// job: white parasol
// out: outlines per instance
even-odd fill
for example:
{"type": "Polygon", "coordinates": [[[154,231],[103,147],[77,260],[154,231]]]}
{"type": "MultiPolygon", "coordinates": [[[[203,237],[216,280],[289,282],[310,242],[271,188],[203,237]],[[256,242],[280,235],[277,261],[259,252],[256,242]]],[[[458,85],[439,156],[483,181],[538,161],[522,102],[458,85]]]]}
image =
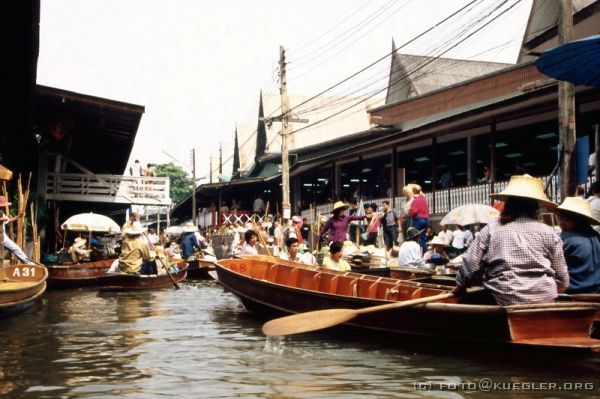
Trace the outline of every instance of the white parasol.
{"type": "Polygon", "coordinates": [[[456,208],[450,211],[440,222],[441,225],[460,225],[462,226],[474,224],[487,224],[499,218],[500,212],[496,209],[490,206],[482,204],[468,204],[456,208]]]}
{"type": "Polygon", "coordinates": [[[91,213],[86,213],[82,214],[79,214],[72,216],[65,221],[61,226],[63,230],[92,232],[102,232],[115,233],[120,232],[120,226],[110,218],[103,215],[91,213]]]}

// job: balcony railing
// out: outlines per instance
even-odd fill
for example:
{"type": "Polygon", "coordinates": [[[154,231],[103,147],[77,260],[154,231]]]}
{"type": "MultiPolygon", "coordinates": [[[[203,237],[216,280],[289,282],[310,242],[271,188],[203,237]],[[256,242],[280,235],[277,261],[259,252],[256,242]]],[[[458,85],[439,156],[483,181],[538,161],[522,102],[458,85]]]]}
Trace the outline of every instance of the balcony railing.
{"type": "Polygon", "coordinates": [[[51,172],[47,174],[46,189],[46,199],[60,201],[77,201],[123,203],[130,204],[167,206],[172,204],[169,192],[169,177],[136,177],[117,175],[74,173],[55,173],[51,172]]]}
{"type": "MultiPolygon", "coordinates": [[[[437,190],[433,193],[426,193],[431,215],[436,215],[443,216],[451,210],[459,206],[471,203],[491,204],[490,196],[492,185],[487,183],[468,186],[437,190]]],[[[379,210],[382,206],[384,200],[388,200],[399,214],[403,214],[404,205],[407,203],[405,197],[387,197],[385,198],[377,198],[363,199],[364,202],[375,203],[379,210]]],[[[551,177],[547,176],[542,177],[543,185],[548,187],[547,194],[550,199],[555,202],[560,202],[560,187],[556,176],[551,177]]],[[[332,204],[322,204],[313,208],[313,214],[311,219],[310,210],[303,210],[301,215],[309,220],[316,220],[316,215],[328,215],[331,210],[332,204]]],[[[506,181],[499,181],[494,183],[494,192],[497,193],[502,191],[508,183],[507,179],[506,181]]]]}

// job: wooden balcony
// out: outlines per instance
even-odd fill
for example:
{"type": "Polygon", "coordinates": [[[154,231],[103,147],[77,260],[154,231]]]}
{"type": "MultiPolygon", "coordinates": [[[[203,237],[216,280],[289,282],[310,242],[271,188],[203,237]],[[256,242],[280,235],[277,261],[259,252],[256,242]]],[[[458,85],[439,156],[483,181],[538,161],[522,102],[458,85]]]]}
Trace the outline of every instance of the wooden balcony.
{"type": "Polygon", "coordinates": [[[169,177],[136,177],[116,175],[81,173],[59,173],[49,172],[46,176],[46,199],[57,201],[68,201],[110,203],[141,205],[170,206],[172,203],[169,192],[169,177]]]}

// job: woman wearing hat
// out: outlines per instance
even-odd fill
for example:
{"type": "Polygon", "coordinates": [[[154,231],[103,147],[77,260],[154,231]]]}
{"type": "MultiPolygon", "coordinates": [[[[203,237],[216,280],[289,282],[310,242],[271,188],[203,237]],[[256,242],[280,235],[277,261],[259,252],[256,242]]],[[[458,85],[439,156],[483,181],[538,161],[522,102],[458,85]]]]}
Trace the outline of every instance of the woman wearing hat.
{"type": "Polygon", "coordinates": [[[445,251],[445,248],[449,246],[442,237],[438,236],[434,236],[432,240],[429,243],[430,249],[423,255],[423,259],[426,263],[432,258],[433,254],[439,254],[440,257],[447,259],[449,259],[449,257],[445,251]]]}
{"type": "Polygon", "coordinates": [[[398,257],[398,265],[402,267],[425,267],[425,262],[422,256],[422,249],[418,241],[423,230],[419,230],[414,227],[409,227],[406,234],[406,239],[400,246],[398,257]]]}
{"type": "Polygon", "coordinates": [[[156,264],[153,259],[146,241],[142,237],[146,230],[138,221],[134,221],[131,225],[125,228],[123,232],[126,237],[122,244],[122,251],[119,257],[119,263],[118,267],[120,272],[131,274],[157,274],[156,264]]]}
{"type": "Polygon", "coordinates": [[[590,293],[600,293],[600,237],[591,225],[600,225],[600,221],[593,218],[590,203],[581,197],[567,197],[564,201],[555,211],[560,216],[560,226],[562,231],[560,235],[563,242],[563,248],[570,278],[567,293],[571,294],[590,293]]]}
{"type": "Polygon", "coordinates": [[[350,206],[342,201],[339,201],[334,204],[332,215],[322,228],[318,236],[317,242],[319,242],[324,234],[329,230],[328,242],[339,241],[341,242],[346,241],[346,233],[350,222],[354,220],[362,220],[367,216],[350,215],[346,215],[346,211],[350,206]]]}
{"type": "Polygon", "coordinates": [[[557,207],[545,196],[541,179],[525,175],[512,176],[503,193],[490,195],[494,199],[505,201],[505,206],[498,221],[493,221],[483,228],[478,236],[463,256],[463,263],[458,272],[457,279],[457,286],[453,292],[461,294],[481,277],[484,286],[490,291],[498,304],[504,306],[529,303],[553,302],[558,295],[568,287],[569,277],[560,239],[553,229],[537,220],[537,213],[540,206],[550,209],[557,207]]]}

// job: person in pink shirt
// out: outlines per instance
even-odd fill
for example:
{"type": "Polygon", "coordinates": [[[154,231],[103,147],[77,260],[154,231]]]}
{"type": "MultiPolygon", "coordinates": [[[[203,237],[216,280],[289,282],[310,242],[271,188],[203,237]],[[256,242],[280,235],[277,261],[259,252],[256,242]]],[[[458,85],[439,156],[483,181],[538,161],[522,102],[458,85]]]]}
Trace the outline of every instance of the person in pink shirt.
{"type": "Polygon", "coordinates": [[[419,185],[413,185],[413,198],[408,212],[412,219],[412,226],[419,230],[423,230],[419,238],[419,244],[423,249],[423,253],[427,252],[426,234],[425,231],[428,225],[429,211],[428,201],[419,185]]]}

